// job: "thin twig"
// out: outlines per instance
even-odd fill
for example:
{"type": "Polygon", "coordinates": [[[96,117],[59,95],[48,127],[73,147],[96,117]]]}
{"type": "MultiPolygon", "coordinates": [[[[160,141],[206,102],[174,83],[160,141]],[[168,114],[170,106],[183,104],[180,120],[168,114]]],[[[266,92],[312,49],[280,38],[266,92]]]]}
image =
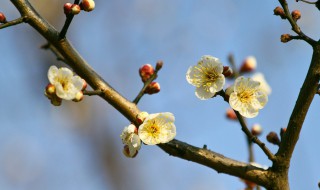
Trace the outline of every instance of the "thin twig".
{"type": "Polygon", "coordinates": [[[240,75],[239,74],[237,67],[235,63],[234,55],[231,53],[228,55],[228,60],[232,69],[233,73],[233,77],[236,78],[240,75]]]}
{"type": "Polygon", "coordinates": [[[288,5],[286,0],[279,0],[279,2],[281,5],[285,13],[287,19],[291,25],[292,26],[292,30],[296,33],[305,41],[311,45],[314,46],[317,42],[303,33],[295,20],[293,19],[288,7],[288,5]]]}
{"type": "Polygon", "coordinates": [[[304,0],[299,0],[297,1],[301,1],[308,4],[316,4],[318,2],[311,2],[304,0]]]}
{"type": "Polygon", "coordinates": [[[17,25],[23,23],[28,21],[26,20],[28,20],[26,16],[22,16],[24,17],[21,17],[17,19],[7,22],[3,24],[0,24],[0,29],[6,28],[12,26],[17,25]]]}
{"type": "MultiPolygon", "coordinates": [[[[66,16],[66,20],[64,25],[59,35],[59,39],[61,39],[65,38],[66,34],[71,23],[73,19],[74,15],[73,14],[69,14],[66,16]]],[[[75,0],[74,3],[75,4],[79,4],[80,0],[75,0]]]]}
{"type": "MultiPolygon", "coordinates": [[[[238,111],[234,110],[240,123],[242,131],[245,133],[249,140],[257,144],[263,151],[267,156],[269,160],[274,161],[276,159],[273,153],[267,148],[265,144],[258,139],[258,137],[254,136],[248,128],[244,119],[242,116],[238,111]]],[[[224,99],[224,100],[228,102],[226,96],[225,92],[222,89],[219,93],[218,91],[218,95],[222,96],[224,99]]]]}
{"type": "Polygon", "coordinates": [[[151,75],[149,79],[145,82],[143,87],[140,91],[136,97],[132,102],[136,104],[138,104],[138,103],[145,93],[145,91],[147,88],[151,83],[152,82],[156,79],[158,75],[157,74],[158,72],[161,68],[157,69],[155,69],[154,73],[151,75]]]}

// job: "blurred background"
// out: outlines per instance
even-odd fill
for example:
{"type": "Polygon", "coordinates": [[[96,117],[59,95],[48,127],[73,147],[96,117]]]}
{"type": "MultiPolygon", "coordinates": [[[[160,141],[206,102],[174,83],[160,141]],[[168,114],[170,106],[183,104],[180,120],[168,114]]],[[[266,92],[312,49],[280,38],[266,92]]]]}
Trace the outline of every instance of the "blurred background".
{"type": "MultiPolygon", "coordinates": [[[[164,65],[157,80],[161,86],[161,93],[150,96],[146,95],[139,104],[140,109],[150,112],[173,112],[176,118],[177,134],[176,138],[201,148],[205,144],[212,150],[231,158],[246,162],[248,158],[246,139],[237,122],[227,120],[224,115],[228,106],[220,97],[207,101],[200,101],[194,94],[195,88],[187,83],[185,76],[188,66],[195,65],[202,55],[212,55],[219,58],[227,66],[227,55],[233,52],[238,67],[246,56],[252,55],[256,57],[258,64],[257,71],[262,72],[272,89],[267,106],[261,110],[258,117],[248,120],[249,127],[258,122],[263,128],[262,141],[266,142],[265,136],[271,131],[279,132],[280,128],[286,126],[311,60],[312,48],[302,41],[295,41],[285,44],[280,43],[280,34],[291,33],[289,23],[273,15],[273,9],[278,5],[278,1],[232,0],[217,1],[205,0],[196,1],[186,0],[126,0],[100,1],[96,0],[96,9],[90,13],[81,12],[73,21],[67,35],[75,47],[100,75],[129,100],[133,100],[142,86],[138,73],[139,66],[146,63],[155,64],[157,60],[164,60],[164,65]]],[[[216,172],[206,167],[170,156],[155,146],[143,146],[136,158],[130,159],[121,154],[123,146],[119,137],[123,129],[129,122],[119,113],[108,104],[98,97],[87,97],[80,103],[62,101],[62,107],[53,107],[43,93],[48,82],[47,71],[50,65],[65,66],[50,52],[39,48],[47,42],[34,29],[24,24],[0,30],[0,63],[2,71],[0,75],[1,92],[0,125],[0,189],[11,190],[124,190],[129,189],[150,190],[173,190],[177,189],[194,190],[237,190],[244,189],[245,185],[237,178],[216,172]]],[[[316,189],[320,178],[320,154],[318,146],[320,143],[319,96],[316,96],[311,106],[293,156],[290,171],[290,182],[292,190],[309,189],[316,189]]],[[[302,14],[299,24],[306,34],[317,40],[320,35],[319,12],[314,6],[293,1],[289,1],[291,10],[300,9],[302,14]]],[[[60,0],[52,1],[30,0],[36,9],[58,30],[62,28],[65,18],[62,7],[67,1],[60,0]]],[[[18,18],[19,14],[10,1],[1,1],[0,10],[10,20],[18,18]]],[[[270,167],[270,162],[259,148],[255,146],[256,163],[270,167]]],[[[273,145],[268,144],[273,153],[278,149],[273,145]]]]}

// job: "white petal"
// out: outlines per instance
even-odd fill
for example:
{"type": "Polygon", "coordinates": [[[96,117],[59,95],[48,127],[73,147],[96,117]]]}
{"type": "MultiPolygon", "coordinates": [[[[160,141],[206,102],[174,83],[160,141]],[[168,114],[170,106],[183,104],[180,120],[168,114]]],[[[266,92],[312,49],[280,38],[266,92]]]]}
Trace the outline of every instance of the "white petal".
{"type": "Polygon", "coordinates": [[[55,83],[55,78],[58,74],[59,69],[55,66],[53,65],[54,66],[50,66],[50,67],[47,74],[48,78],[50,83],[53,84],[55,83]]]}
{"type": "Polygon", "coordinates": [[[187,80],[189,84],[196,86],[197,85],[194,81],[194,80],[198,80],[197,79],[195,76],[199,75],[199,71],[195,68],[198,66],[190,66],[186,74],[186,80],[187,80]]]}
{"type": "Polygon", "coordinates": [[[195,94],[198,98],[202,100],[206,100],[211,98],[216,94],[214,93],[213,93],[204,89],[203,87],[197,87],[195,93],[195,94]]]}

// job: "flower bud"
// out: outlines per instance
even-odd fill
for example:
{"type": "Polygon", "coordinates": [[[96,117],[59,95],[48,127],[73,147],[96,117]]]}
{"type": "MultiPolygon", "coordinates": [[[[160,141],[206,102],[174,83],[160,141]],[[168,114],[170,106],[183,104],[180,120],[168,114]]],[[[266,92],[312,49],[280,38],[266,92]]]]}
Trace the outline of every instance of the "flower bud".
{"type": "Polygon", "coordinates": [[[83,100],[84,96],[82,91],[79,91],[76,95],[76,97],[72,100],[75,102],[81,102],[79,101],[83,100]]]}
{"type": "Polygon", "coordinates": [[[233,73],[232,69],[228,66],[223,66],[223,73],[222,74],[226,77],[230,77],[234,74],[233,73]]]}
{"type": "Polygon", "coordinates": [[[285,34],[281,35],[281,42],[285,43],[291,41],[292,39],[291,35],[289,34],[285,34]]]}
{"type": "Polygon", "coordinates": [[[54,95],[50,98],[49,99],[51,100],[51,104],[55,106],[60,106],[62,102],[62,99],[55,95],[54,95]]]}
{"type": "Polygon", "coordinates": [[[280,140],[277,134],[278,133],[272,132],[270,132],[267,136],[266,138],[268,142],[269,142],[275,145],[280,145],[280,140]]]}
{"type": "Polygon", "coordinates": [[[93,10],[94,10],[95,6],[95,2],[92,0],[83,0],[80,4],[81,9],[87,12],[89,12],[93,10]]]}
{"type": "Polygon", "coordinates": [[[156,67],[157,72],[158,71],[162,68],[163,64],[163,62],[164,61],[160,60],[158,62],[157,60],[156,67]]]}
{"type": "Polygon", "coordinates": [[[240,72],[244,73],[245,72],[250,72],[256,69],[257,65],[257,62],[254,56],[250,56],[248,57],[244,60],[240,69],[240,72]]]}
{"type": "Polygon", "coordinates": [[[87,82],[83,79],[82,78],[83,82],[82,91],[86,89],[87,87],[87,82]]]}
{"type": "Polygon", "coordinates": [[[251,129],[251,131],[252,135],[257,136],[261,135],[262,131],[262,128],[260,124],[254,124],[251,129]]]}
{"type": "Polygon", "coordinates": [[[66,15],[71,14],[71,9],[72,3],[65,3],[64,6],[64,12],[66,15]]]}
{"type": "Polygon", "coordinates": [[[241,179],[245,184],[247,188],[245,189],[247,189],[250,190],[248,189],[253,190],[257,185],[256,184],[248,180],[242,179],[241,179]]]}
{"type": "Polygon", "coordinates": [[[152,75],[154,74],[154,70],[153,66],[149,64],[147,64],[143,65],[139,70],[139,73],[141,78],[143,82],[146,82],[151,76],[152,75]]]}
{"type": "Polygon", "coordinates": [[[140,124],[142,124],[146,118],[146,116],[147,118],[149,114],[148,113],[143,111],[144,112],[140,112],[136,117],[136,121],[140,124]]]}
{"type": "Polygon", "coordinates": [[[126,157],[131,158],[137,157],[135,156],[139,153],[138,152],[137,150],[133,155],[130,155],[130,153],[129,146],[127,145],[125,145],[123,149],[123,153],[126,157]]]}
{"type": "Polygon", "coordinates": [[[151,94],[149,95],[154,94],[160,92],[160,84],[157,82],[151,82],[147,87],[145,91],[146,94],[151,94]]]}
{"type": "Polygon", "coordinates": [[[75,15],[79,14],[81,10],[80,6],[78,4],[74,4],[71,6],[71,10],[70,14],[75,15]]]}
{"type": "Polygon", "coordinates": [[[286,16],[284,10],[280,7],[279,6],[275,8],[274,11],[274,15],[279,16],[283,19],[286,19],[286,16]]]}
{"type": "Polygon", "coordinates": [[[49,83],[46,87],[45,90],[45,95],[49,98],[53,96],[54,94],[55,96],[56,89],[54,85],[49,83]]]}
{"type": "Polygon", "coordinates": [[[7,21],[5,16],[1,11],[0,13],[0,23],[6,23],[7,21]]]}
{"type": "Polygon", "coordinates": [[[291,12],[291,14],[292,18],[296,21],[300,19],[301,17],[301,12],[299,10],[295,10],[291,12]]]}
{"type": "Polygon", "coordinates": [[[230,109],[227,109],[226,113],[226,117],[231,120],[238,120],[237,116],[233,109],[229,108],[230,109]]]}

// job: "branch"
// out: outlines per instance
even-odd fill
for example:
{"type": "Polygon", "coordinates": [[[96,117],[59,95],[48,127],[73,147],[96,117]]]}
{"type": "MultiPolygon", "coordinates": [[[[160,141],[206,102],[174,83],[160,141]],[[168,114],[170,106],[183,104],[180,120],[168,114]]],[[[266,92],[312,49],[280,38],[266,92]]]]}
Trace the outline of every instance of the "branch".
{"type": "Polygon", "coordinates": [[[301,89],[294,108],[289,120],[286,131],[283,136],[278,153],[277,151],[276,156],[281,158],[278,164],[288,164],[288,166],[297,141],[298,141],[300,132],[306,116],[313,99],[318,90],[318,84],[320,77],[320,45],[318,42],[313,49],[313,53],[311,63],[306,77],[301,89]]]}
{"type": "MultiPolygon", "coordinates": [[[[75,14],[68,14],[66,18],[65,24],[64,25],[59,35],[59,39],[61,39],[65,38],[66,34],[71,23],[73,19],[74,15],[75,14]]],[[[74,3],[75,4],[79,4],[80,0],[75,0],[74,3]]]]}
{"type": "MultiPolygon", "coordinates": [[[[27,0],[11,0],[11,1],[19,11],[21,15],[29,18],[29,24],[39,32],[63,57],[68,65],[92,87],[96,91],[100,91],[104,92],[100,96],[109,103],[130,121],[136,124],[138,124],[136,120],[136,115],[141,112],[136,105],[126,99],[117,92],[94,71],[78,53],[72,46],[66,38],[59,40],[59,32],[38,14],[27,0]]],[[[270,171],[230,159],[206,149],[201,149],[176,140],[174,140],[166,144],[159,145],[162,149],[171,155],[195,162],[209,167],[221,172],[249,180],[263,186],[268,187],[271,183],[269,179],[270,171]]]]}
{"type": "Polygon", "coordinates": [[[205,148],[199,148],[180,141],[174,139],[168,143],[164,144],[159,144],[158,146],[170,155],[181,158],[185,160],[191,161],[206,166],[215,170],[219,173],[223,173],[227,174],[251,181],[258,184],[266,187],[270,184],[268,176],[269,172],[261,168],[256,167],[252,165],[237,161],[226,157],[222,155],[209,150],[205,148]]]}

